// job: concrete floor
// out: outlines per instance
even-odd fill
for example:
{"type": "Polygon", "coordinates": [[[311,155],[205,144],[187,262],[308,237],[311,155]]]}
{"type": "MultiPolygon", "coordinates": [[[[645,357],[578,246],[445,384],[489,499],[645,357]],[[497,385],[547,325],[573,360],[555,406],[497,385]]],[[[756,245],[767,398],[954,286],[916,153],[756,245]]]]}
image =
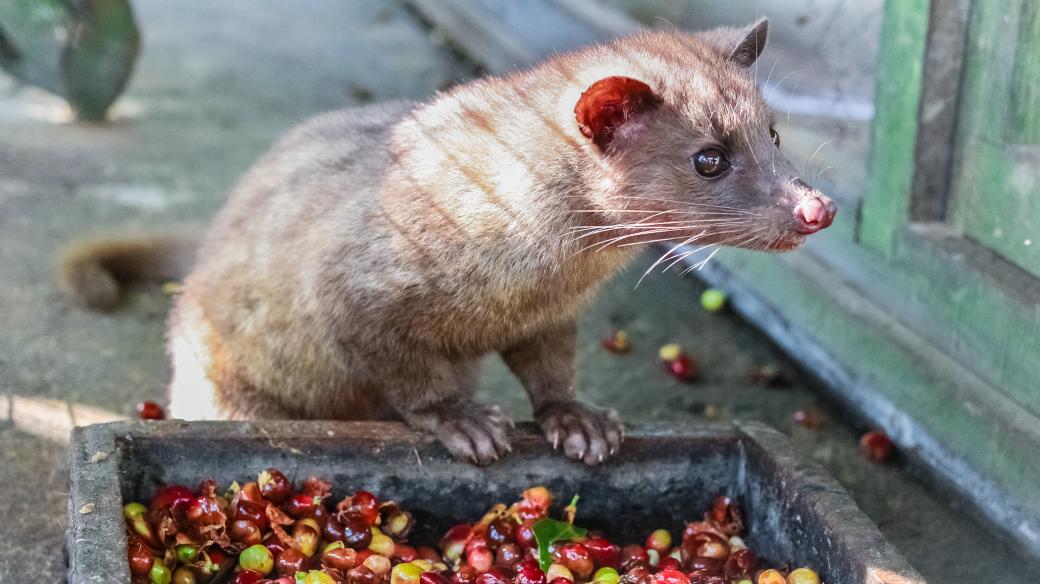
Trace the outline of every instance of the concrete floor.
{"type": "MultiPolygon", "coordinates": [[[[140,399],[161,399],[167,371],[161,336],[169,301],[156,286],[134,289],[118,312],[105,317],[76,310],[61,297],[51,279],[52,257],[61,243],[90,232],[152,230],[209,219],[235,180],[281,131],[316,112],[365,101],[422,96],[477,73],[447,49],[396,2],[309,1],[305,12],[278,0],[184,0],[173,5],[159,0],[135,1],[146,47],[129,91],[106,127],[62,123],[63,109],[51,99],[0,80],[0,331],[0,517],[0,582],[61,581],[65,475],[63,438],[69,425],[129,414],[140,399]]],[[[806,455],[824,464],[851,492],[860,506],[931,582],[949,583],[1038,578],[1040,565],[1028,562],[936,492],[924,486],[900,460],[880,466],[865,462],[856,449],[860,429],[822,401],[818,390],[752,327],[729,314],[709,314],[697,307],[698,282],[667,273],[634,285],[650,256],[608,285],[583,321],[579,360],[579,391],[591,400],[617,408],[628,421],[669,420],[679,423],[704,417],[706,408],[720,418],[761,419],[788,433],[806,455]],[[660,372],[656,360],[657,347],[667,341],[679,342],[701,362],[702,380],[694,385],[679,384],[660,372]],[[747,383],[746,369],[763,363],[779,366],[793,383],[785,389],[765,389],[747,383]],[[626,329],[632,338],[633,352],[620,357],[601,350],[598,337],[611,325],[626,329]],[[828,420],[820,431],[809,431],[790,422],[793,410],[818,407],[828,420]]],[[[521,420],[531,414],[518,385],[497,360],[488,360],[481,398],[500,403],[521,420]]]]}

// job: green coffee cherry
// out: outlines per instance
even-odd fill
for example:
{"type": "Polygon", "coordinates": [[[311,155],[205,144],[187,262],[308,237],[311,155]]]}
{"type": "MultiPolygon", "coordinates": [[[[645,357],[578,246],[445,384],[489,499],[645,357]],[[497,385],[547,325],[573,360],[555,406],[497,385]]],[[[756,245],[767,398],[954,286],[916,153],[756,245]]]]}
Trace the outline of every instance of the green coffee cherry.
{"type": "Polygon", "coordinates": [[[126,519],[131,520],[137,517],[142,516],[147,512],[147,507],[140,503],[132,502],[125,505],[123,509],[123,514],[126,519]]]}
{"type": "Polygon", "coordinates": [[[197,579],[193,571],[189,568],[182,566],[173,572],[172,580],[172,584],[197,584],[197,579]]]}
{"type": "Polygon", "coordinates": [[[618,584],[619,580],[619,574],[614,568],[608,567],[603,567],[596,571],[593,577],[592,581],[602,584],[618,584]]]}
{"type": "Polygon", "coordinates": [[[341,549],[346,547],[343,541],[338,540],[329,543],[323,548],[322,553],[323,554],[332,550],[337,549],[341,549]]]}
{"type": "Polygon", "coordinates": [[[791,571],[787,576],[787,580],[788,584],[820,584],[820,578],[816,572],[809,568],[802,567],[791,571]]]}
{"type": "Polygon", "coordinates": [[[192,562],[198,557],[198,548],[191,545],[184,544],[178,546],[176,549],[176,554],[178,561],[182,564],[187,564],[192,562]]]}
{"type": "Polygon", "coordinates": [[[711,288],[709,288],[702,293],[700,300],[702,307],[709,312],[716,312],[723,308],[727,299],[726,295],[722,290],[711,288]]]}
{"type": "Polygon", "coordinates": [[[149,576],[150,584],[171,584],[172,578],[172,574],[168,567],[157,558],[153,563],[149,576]]]}
{"type": "Polygon", "coordinates": [[[422,568],[417,565],[410,563],[402,563],[392,568],[390,580],[391,584],[418,584],[420,576],[423,572],[422,568]]]}
{"type": "Polygon", "coordinates": [[[301,571],[296,573],[296,584],[336,584],[333,578],[324,572],[319,570],[312,570],[306,573],[301,571]]]}
{"type": "Polygon", "coordinates": [[[272,554],[268,548],[261,544],[256,544],[247,548],[241,552],[238,562],[242,569],[246,569],[253,570],[261,574],[266,575],[271,572],[274,566],[274,559],[272,554]]]}

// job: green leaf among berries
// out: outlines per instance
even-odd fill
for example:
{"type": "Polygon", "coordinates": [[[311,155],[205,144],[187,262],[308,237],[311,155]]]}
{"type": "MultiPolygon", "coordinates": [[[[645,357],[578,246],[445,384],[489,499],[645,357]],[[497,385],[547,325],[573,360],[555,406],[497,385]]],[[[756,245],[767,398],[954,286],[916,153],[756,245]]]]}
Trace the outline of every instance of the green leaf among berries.
{"type": "Polygon", "coordinates": [[[575,495],[570,504],[564,511],[569,521],[562,521],[549,518],[543,518],[534,524],[533,529],[539,552],[539,563],[542,570],[546,572],[553,562],[549,547],[559,541],[565,541],[577,538],[584,537],[587,533],[586,529],[573,525],[573,521],[579,496],[575,495]]]}

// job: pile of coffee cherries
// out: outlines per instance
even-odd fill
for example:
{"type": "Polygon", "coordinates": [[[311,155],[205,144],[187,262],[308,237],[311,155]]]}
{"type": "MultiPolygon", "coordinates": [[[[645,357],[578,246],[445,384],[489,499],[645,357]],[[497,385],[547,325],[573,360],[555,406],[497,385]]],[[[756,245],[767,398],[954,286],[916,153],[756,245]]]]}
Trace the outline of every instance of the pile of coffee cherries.
{"type": "Polygon", "coordinates": [[[807,567],[794,570],[765,569],[739,536],[744,528],[739,508],[728,497],[718,497],[702,521],[689,523],[677,543],[666,529],[651,532],[644,543],[619,546],[602,536],[573,526],[575,505],[565,508],[566,520],[548,518],[553,496],[543,487],[528,488],[517,503],[496,505],[475,522],[456,525],[444,534],[437,547],[409,545],[408,536],[413,526],[413,516],[392,501],[382,501],[368,491],[357,491],[334,504],[330,482],[311,477],[296,490],[284,474],[273,468],[260,473],[257,480],[219,492],[215,481],[207,480],[194,490],[177,484],[160,488],[148,506],[134,502],[124,505],[128,542],[128,561],[134,584],[575,584],[820,584],[819,576],[807,567]]]}

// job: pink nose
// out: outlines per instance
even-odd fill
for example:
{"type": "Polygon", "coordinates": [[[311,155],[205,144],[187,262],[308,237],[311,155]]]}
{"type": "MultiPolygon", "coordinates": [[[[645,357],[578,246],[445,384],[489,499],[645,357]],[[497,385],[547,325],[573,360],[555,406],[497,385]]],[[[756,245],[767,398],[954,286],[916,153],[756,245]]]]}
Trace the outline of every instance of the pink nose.
{"type": "Polygon", "coordinates": [[[797,228],[798,233],[809,234],[814,233],[831,225],[838,209],[832,200],[825,196],[821,195],[802,200],[795,208],[795,215],[799,224],[797,228]]]}

